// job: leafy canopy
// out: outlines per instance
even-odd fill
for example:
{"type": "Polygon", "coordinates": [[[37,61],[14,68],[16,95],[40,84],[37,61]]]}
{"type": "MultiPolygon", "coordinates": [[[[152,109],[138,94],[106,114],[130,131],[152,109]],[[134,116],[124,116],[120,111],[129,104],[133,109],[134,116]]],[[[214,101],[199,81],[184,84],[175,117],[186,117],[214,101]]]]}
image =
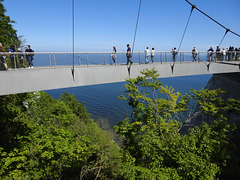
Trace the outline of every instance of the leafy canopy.
{"type": "Polygon", "coordinates": [[[6,47],[10,47],[11,44],[16,44],[14,45],[19,46],[19,42],[20,43],[17,36],[17,30],[14,29],[12,24],[16,22],[12,20],[11,21],[10,17],[5,15],[6,11],[5,7],[4,7],[2,2],[5,0],[0,0],[0,33],[0,43],[1,43],[6,47]]]}
{"type": "Polygon", "coordinates": [[[199,90],[201,91],[192,90],[193,95],[188,95],[182,96],[171,87],[165,86],[157,80],[158,76],[156,69],[150,70],[146,69],[141,72],[143,75],[136,78],[128,78],[126,81],[126,95],[118,97],[124,100],[128,100],[129,104],[132,108],[132,112],[131,116],[120,122],[115,127],[116,132],[124,138],[123,147],[125,161],[121,170],[121,175],[127,179],[214,179],[220,176],[224,167],[225,167],[230,155],[229,148],[229,138],[228,133],[234,130],[227,121],[227,117],[224,116],[224,110],[232,108],[228,105],[232,102],[224,100],[218,95],[225,92],[218,90],[199,90]],[[188,134],[182,136],[179,132],[181,128],[194,117],[201,114],[210,115],[216,120],[210,125],[203,123],[201,127],[195,127],[190,129],[188,134]],[[198,107],[195,112],[189,113],[192,99],[198,102],[198,107]],[[184,114],[189,116],[184,118],[184,114]]]}

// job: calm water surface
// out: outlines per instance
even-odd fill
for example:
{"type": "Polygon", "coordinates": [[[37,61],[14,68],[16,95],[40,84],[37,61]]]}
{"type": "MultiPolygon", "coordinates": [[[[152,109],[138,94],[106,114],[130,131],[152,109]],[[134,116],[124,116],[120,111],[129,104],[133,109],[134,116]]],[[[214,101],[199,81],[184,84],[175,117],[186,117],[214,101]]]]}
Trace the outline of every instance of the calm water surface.
{"type": "MultiPolygon", "coordinates": [[[[120,100],[116,98],[123,94],[125,90],[126,90],[124,86],[125,82],[119,82],[121,83],[116,83],[96,85],[68,88],[52,90],[45,91],[56,99],[58,99],[62,93],[66,91],[70,94],[74,94],[79,102],[84,102],[88,112],[95,121],[99,118],[107,118],[111,126],[115,125],[126,117],[126,115],[130,110],[129,106],[126,101],[120,100]]],[[[187,76],[182,77],[162,78],[158,80],[165,85],[172,86],[177,91],[183,94],[189,93],[191,88],[198,90],[203,89],[212,76],[213,75],[209,75],[187,76]]]]}

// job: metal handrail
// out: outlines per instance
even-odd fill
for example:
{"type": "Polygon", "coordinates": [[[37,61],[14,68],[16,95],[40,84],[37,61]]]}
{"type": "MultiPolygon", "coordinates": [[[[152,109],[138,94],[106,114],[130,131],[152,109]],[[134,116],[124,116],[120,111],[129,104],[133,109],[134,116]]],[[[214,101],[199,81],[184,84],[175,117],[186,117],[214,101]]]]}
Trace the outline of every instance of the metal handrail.
{"type": "MultiPolygon", "coordinates": [[[[11,65],[17,67],[18,56],[23,55],[25,59],[27,55],[34,55],[35,63],[34,61],[34,66],[44,67],[48,66],[49,67],[54,67],[61,66],[72,65],[72,61],[69,60],[74,53],[74,58],[76,58],[75,64],[81,66],[97,65],[101,65],[114,64],[111,57],[112,52],[54,52],[0,52],[0,60],[4,55],[8,62],[13,60],[9,59],[10,55],[14,55],[14,61],[11,65]]],[[[223,52],[215,52],[214,51],[210,59],[208,52],[204,51],[199,51],[195,60],[194,60],[192,55],[192,51],[182,51],[177,54],[176,58],[176,62],[182,63],[192,61],[198,62],[202,61],[230,60],[240,60],[240,51],[226,51],[226,54],[223,55],[223,52]]],[[[154,62],[163,63],[169,62],[173,62],[171,51],[155,51],[154,62]]],[[[132,53],[132,59],[133,63],[141,64],[145,63],[145,51],[140,51],[132,53]]],[[[126,52],[116,52],[116,56],[117,56],[115,65],[120,64],[126,64],[127,60],[126,59],[126,52]]],[[[149,57],[149,63],[151,63],[151,57],[149,57]]],[[[27,62],[24,63],[27,64],[27,62]]]]}
{"type": "MultiPolygon", "coordinates": [[[[0,55],[18,55],[23,54],[23,55],[27,54],[31,55],[32,54],[105,54],[103,53],[108,54],[112,54],[112,52],[0,52],[0,55]]],[[[155,51],[155,55],[157,53],[171,53],[171,51],[155,51]]],[[[139,54],[137,53],[145,54],[145,52],[143,51],[136,51],[131,54],[139,54]]],[[[226,51],[226,53],[240,53],[240,51],[226,51]]],[[[180,53],[178,54],[183,53],[192,53],[192,51],[182,51],[177,53],[180,53]]],[[[124,54],[127,52],[123,52],[124,51],[120,52],[115,52],[118,54],[124,54]]],[[[198,51],[198,53],[207,53],[207,51],[198,51]]],[[[222,52],[214,51],[213,53],[224,53],[222,52]]]]}

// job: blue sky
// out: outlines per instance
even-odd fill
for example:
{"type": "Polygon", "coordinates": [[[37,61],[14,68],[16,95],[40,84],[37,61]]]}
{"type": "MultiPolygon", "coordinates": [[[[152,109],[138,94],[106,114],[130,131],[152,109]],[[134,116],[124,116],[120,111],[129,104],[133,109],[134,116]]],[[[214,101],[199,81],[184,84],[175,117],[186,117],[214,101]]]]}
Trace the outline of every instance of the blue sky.
{"type": "MultiPolygon", "coordinates": [[[[75,0],[75,51],[83,52],[90,51],[109,52],[112,50],[112,46],[116,46],[118,51],[126,51],[126,44],[128,43],[132,46],[139,4],[139,0],[75,0]]],[[[72,0],[5,0],[3,3],[7,11],[6,13],[12,20],[16,21],[14,27],[17,31],[18,35],[23,35],[27,42],[36,51],[72,51],[72,0]]],[[[144,51],[146,46],[155,47],[155,51],[170,51],[174,46],[178,47],[191,9],[191,6],[184,0],[142,0],[142,3],[135,45],[135,51],[144,51]]],[[[220,42],[225,32],[225,30],[213,22],[196,10],[194,10],[181,48],[182,51],[190,51],[195,46],[200,51],[206,51],[211,46],[215,48],[220,42]]],[[[240,34],[240,0],[189,0],[200,9],[236,33],[240,34]]],[[[221,46],[226,47],[232,45],[236,47],[240,47],[240,38],[228,33],[221,46]]]]}

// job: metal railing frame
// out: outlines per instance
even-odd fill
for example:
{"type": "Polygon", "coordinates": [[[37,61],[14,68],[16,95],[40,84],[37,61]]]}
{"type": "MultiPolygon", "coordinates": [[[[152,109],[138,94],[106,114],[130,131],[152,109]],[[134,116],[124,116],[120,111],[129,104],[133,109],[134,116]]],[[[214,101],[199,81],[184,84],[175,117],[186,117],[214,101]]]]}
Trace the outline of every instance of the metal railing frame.
{"type": "MultiPolygon", "coordinates": [[[[0,52],[0,57],[5,56],[9,57],[10,55],[14,55],[14,65],[16,69],[16,62],[17,58],[16,55],[22,55],[26,58],[26,55],[48,54],[49,56],[49,66],[52,67],[56,67],[61,65],[57,65],[57,62],[56,55],[63,54],[68,54],[66,55],[74,54],[71,52],[12,52],[0,52]],[[53,58],[53,63],[52,65],[51,55],[53,58]]],[[[240,51],[229,51],[224,54],[224,56],[222,52],[214,52],[212,55],[212,60],[217,61],[215,60],[220,60],[224,61],[228,60],[229,61],[240,60],[240,51]],[[217,58],[222,57],[219,59],[217,58]]],[[[103,65],[107,65],[106,56],[106,55],[110,55],[113,53],[111,52],[75,52],[73,53],[78,55],[78,63],[80,66],[84,64],[81,61],[81,57],[82,55],[86,55],[86,64],[87,68],[90,65],[88,56],[91,54],[103,54],[103,65]]],[[[156,51],[155,54],[155,58],[158,53],[159,54],[159,61],[158,60],[158,59],[155,59],[155,62],[159,62],[161,63],[166,62],[172,62],[172,61],[171,57],[170,59],[168,58],[172,56],[171,52],[163,51],[156,51]]],[[[138,59],[138,63],[139,65],[144,63],[146,58],[143,58],[145,54],[144,52],[135,52],[131,54],[135,64],[137,62],[136,60],[138,59]],[[141,62],[141,60],[144,61],[144,62],[141,62]],[[137,57],[138,54],[138,58],[137,57]]],[[[177,62],[184,63],[187,55],[189,59],[192,54],[193,53],[190,51],[184,51],[182,52],[178,52],[177,56],[178,60],[177,62]]],[[[209,56],[208,52],[203,51],[199,51],[197,55],[197,62],[199,62],[209,60],[208,58],[209,56]]],[[[126,54],[126,52],[118,52],[115,54],[126,54]]],[[[116,61],[115,65],[117,65],[117,59],[116,57],[116,61]]]]}

